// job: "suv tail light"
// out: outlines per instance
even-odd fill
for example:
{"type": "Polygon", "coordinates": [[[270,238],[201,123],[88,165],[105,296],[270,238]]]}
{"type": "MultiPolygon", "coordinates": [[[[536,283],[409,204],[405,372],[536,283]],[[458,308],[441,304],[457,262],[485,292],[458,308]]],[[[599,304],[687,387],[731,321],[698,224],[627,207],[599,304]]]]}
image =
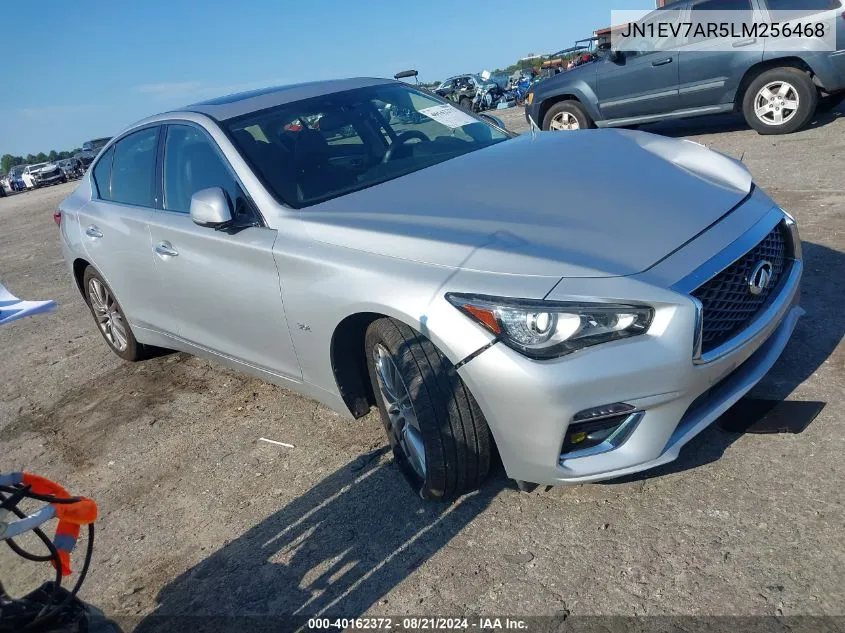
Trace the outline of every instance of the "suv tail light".
{"type": "Polygon", "coordinates": [[[53,218],[58,227],[62,224],[61,223],[62,214],[60,209],[56,209],[53,213],[53,218]]]}

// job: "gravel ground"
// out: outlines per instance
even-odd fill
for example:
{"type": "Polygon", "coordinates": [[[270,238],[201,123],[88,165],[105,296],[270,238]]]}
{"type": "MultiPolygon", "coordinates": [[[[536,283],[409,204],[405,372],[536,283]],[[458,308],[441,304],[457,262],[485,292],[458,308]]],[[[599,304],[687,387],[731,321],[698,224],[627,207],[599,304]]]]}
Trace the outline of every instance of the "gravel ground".
{"type": "MultiPolygon", "coordinates": [[[[66,272],[51,212],[73,184],[0,198],[0,279],[20,297],[57,300],[57,312],[0,328],[0,438],[3,470],[27,469],[63,482],[70,490],[95,498],[101,509],[92,568],[81,595],[110,614],[136,617],[126,627],[148,630],[153,614],[396,614],[831,615],[845,613],[844,402],[845,398],[845,294],[840,276],[845,268],[845,203],[841,183],[845,160],[845,117],[842,112],[819,119],[811,128],[787,137],[759,137],[734,116],[646,127],[648,131],[688,137],[745,160],[762,186],[800,221],[807,263],[803,300],[808,313],[777,366],[755,392],[763,397],[828,403],[817,419],[799,435],[736,435],[713,427],[689,444],[676,464],[624,481],[519,493],[499,471],[481,491],[449,506],[425,503],[410,494],[385,450],[376,414],[352,423],[298,395],[187,355],[174,354],[138,364],[124,363],[108,351],[66,272]],[[262,436],[294,444],[287,448],[257,441],[262,436]]],[[[46,566],[24,562],[0,547],[0,576],[10,593],[21,593],[50,577],[46,566]]],[[[525,130],[521,110],[504,113],[513,129],[525,130]]]]}

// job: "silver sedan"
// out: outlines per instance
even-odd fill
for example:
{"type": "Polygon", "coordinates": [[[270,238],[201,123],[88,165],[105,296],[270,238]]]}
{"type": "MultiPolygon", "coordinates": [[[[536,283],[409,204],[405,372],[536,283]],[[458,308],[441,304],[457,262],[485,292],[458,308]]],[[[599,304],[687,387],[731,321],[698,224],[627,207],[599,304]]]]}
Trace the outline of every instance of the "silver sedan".
{"type": "Polygon", "coordinates": [[[561,484],[618,477],[672,461],[683,446],[756,384],[780,355],[800,316],[801,245],[794,221],[758,188],[743,165],[694,143],[623,130],[519,136],[417,88],[387,80],[356,79],[303,84],[230,96],[148,118],[128,128],[105,146],[74,193],[60,204],[60,227],[67,264],[106,342],[120,357],[134,362],[160,347],[206,356],[307,395],[349,416],[360,417],[377,405],[397,463],[417,493],[426,498],[450,498],[478,487],[488,474],[495,443],[508,475],[521,483],[561,484]]]}

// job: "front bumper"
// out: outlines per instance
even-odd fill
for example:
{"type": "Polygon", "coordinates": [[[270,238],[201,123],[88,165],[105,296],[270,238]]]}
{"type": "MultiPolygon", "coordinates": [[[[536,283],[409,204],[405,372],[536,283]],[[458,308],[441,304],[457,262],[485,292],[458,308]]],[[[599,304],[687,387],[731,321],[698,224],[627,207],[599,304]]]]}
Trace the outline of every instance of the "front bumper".
{"type": "Polygon", "coordinates": [[[596,481],[631,474],[676,460],[682,447],[735,403],[766,374],[783,351],[803,311],[799,305],[802,262],[797,254],[778,293],[743,334],[740,343],[708,363],[694,362],[693,355],[697,317],[696,306],[689,296],[674,289],[661,289],[649,282],[655,277],[566,280],[566,293],[582,297],[604,285],[611,290],[604,296],[648,302],[655,307],[655,318],[647,335],[597,346],[552,361],[534,362],[499,342],[460,368],[459,373],[476,398],[490,426],[508,475],[514,479],[548,485],[596,481]],[[635,427],[621,446],[605,452],[572,458],[561,455],[565,434],[576,412],[617,402],[631,404],[641,413],[635,427]]]}
{"type": "Polygon", "coordinates": [[[59,174],[49,176],[49,177],[38,178],[35,182],[36,186],[54,185],[59,183],[66,179],[66,178],[63,174],[59,173],[59,174]]]}

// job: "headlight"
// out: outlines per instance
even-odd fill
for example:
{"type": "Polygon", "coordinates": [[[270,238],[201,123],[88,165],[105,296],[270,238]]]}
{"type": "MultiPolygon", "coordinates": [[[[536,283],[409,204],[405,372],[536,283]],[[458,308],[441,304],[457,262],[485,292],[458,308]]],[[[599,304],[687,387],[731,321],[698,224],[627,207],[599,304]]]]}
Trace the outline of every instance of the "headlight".
{"type": "Polygon", "coordinates": [[[507,299],[485,296],[448,293],[446,299],[464,313],[494,334],[504,343],[528,357],[536,359],[548,359],[558,357],[593,345],[644,334],[652,322],[654,311],[649,306],[601,303],[557,302],[507,299]]]}
{"type": "Polygon", "coordinates": [[[533,103],[534,97],[534,93],[532,92],[528,92],[526,97],[526,101],[527,105],[532,105],[533,103]]]}

